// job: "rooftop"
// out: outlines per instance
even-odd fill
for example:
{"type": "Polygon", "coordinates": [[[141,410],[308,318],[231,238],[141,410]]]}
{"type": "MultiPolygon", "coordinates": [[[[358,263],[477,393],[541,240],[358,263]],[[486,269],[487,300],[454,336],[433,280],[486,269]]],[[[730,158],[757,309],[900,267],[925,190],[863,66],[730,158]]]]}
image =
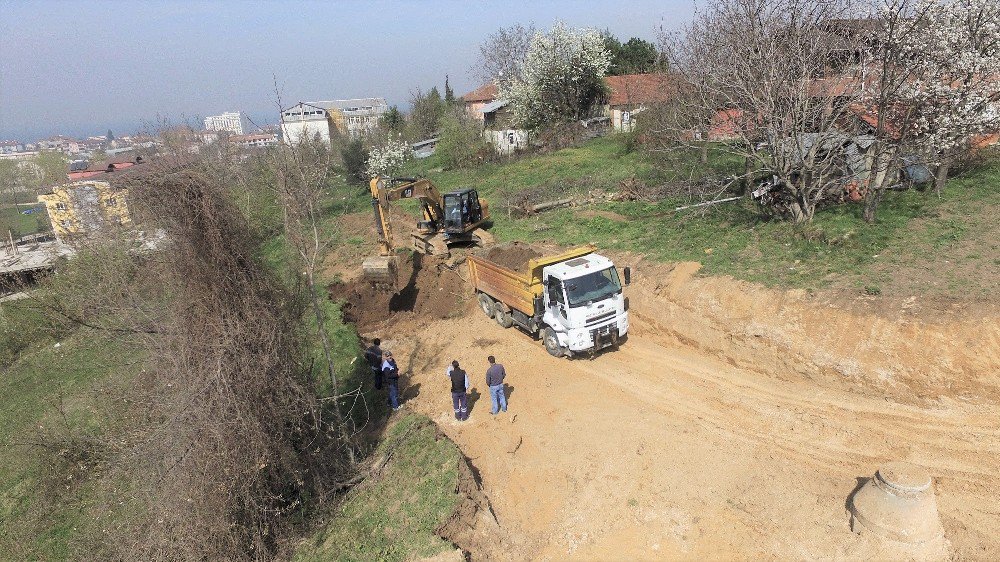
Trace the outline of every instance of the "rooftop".
{"type": "Polygon", "coordinates": [[[671,94],[676,91],[676,82],[671,76],[664,74],[630,74],[632,75],[608,76],[606,81],[611,91],[608,104],[612,106],[621,105],[666,102],[671,94]]]}
{"type": "Polygon", "coordinates": [[[498,90],[495,83],[487,83],[460,97],[467,103],[472,102],[488,102],[494,100],[498,94],[498,90]]]}

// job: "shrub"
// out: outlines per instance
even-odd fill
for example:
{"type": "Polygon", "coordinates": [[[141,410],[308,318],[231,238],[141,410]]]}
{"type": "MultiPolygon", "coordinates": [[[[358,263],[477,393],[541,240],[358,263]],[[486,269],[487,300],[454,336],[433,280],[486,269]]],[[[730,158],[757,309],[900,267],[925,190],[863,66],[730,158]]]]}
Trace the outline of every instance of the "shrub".
{"type": "Polygon", "coordinates": [[[481,159],[483,154],[488,147],[481,133],[481,126],[461,110],[449,111],[442,119],[440,137],[435,152],[440,155],[440,160],[446,167],[461,167],[470,165],[481,159]]]}
{"type": "Polygon", "coordinates": [[[348,142],[341,152],[343,163],[348,181],[363,183],[367,181],[370,177],[367,172],[366,165],[369,155],[361,139],[356,139],[348,142]]]}

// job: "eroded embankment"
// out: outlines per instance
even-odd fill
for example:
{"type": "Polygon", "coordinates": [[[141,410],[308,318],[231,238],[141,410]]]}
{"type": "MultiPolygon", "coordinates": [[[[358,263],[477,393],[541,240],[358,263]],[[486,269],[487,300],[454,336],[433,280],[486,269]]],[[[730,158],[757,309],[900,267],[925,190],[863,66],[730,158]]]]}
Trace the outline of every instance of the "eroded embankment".
{"type": "MultiPolygon", "coordinates": [[[[469,534],[463,538],[444,527],[441,534],[480,557],[501,559],[800,558],[878,558],[881,545],[870,544],[851,532],[844,504],[858,482],[886,461],[903,460],[920,466],[935,478],[941,515],[953,557],[976,558],[999,549],[1000,523],[995,514],[996,469],[1000,439],[996,323],[987,317],[893,315],[830,305],[823,295],[769,289],[724,278],[697,278],[697,264],[658,265],[629,256],[615,256],[618,265],[633,265],[633,285],[627,289],[633,317],[631,338],[619,349],[586,361],[550,358],[537,341],[514,329],[502,329],[472,306],[465,270],[419,264],[412,299],[373,295],[358,287],[339,287],[365,335],[379,335],[401,360],[406,406],[431,417],[476,465],[503,539],[458,513],[452,526],[469,534]],[[444,366],[458,359],[472,378],[471,417],[466,423],[453,420],[444,366]],[[508,369],[509,414],[492,417],[483,387],[486,355],[495,355],[508,369]]],[[[488,511],[472,499],[465,511],[477,518],[488,511]]]]}
{"type": "Polygon", "coordinates": [[[887,314],[873,305],[868,313],[832,305],[823,295],[813,295],[801,290],[774,290],[727,278],[695,277],[698,263],[658,264],[640,261],[634,269],[636,282],[631,291],[632,311],[647,327],[646,336],[668,338],[716,356],[739,368],[766,373],[777,378],[804,377],[821,385],[887,395],[904,402],[925,402],[948,398],[972,401],[1000,402],[1000,321],[990,316],[919,315],[887,314]]]}

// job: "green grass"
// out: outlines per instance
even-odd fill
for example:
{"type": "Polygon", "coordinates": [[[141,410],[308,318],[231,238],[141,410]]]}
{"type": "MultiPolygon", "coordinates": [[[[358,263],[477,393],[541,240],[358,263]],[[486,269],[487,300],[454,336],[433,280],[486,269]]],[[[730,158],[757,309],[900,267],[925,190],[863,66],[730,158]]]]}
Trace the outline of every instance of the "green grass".
{"type": "Polygon", "coordinates": [[[17,360],[4,371],[0,384],[0,392],[5,398],[0,403],[0,531],[0,560],[65,559],[78,556],[78,541],[86,535],[93,521],[86,507],[93,501],[92,482],[86,478],[94,464],[74,459],[71,451],[53,451],[41,449],[26,443],[45,441],[39,435],[78,435],[82,432],[96,434],[102,431],[103,421],[97,388],[130,375],[137,352],[126,344],[89,333],[78,332],[59,342],[41,341],[23,352],[17,360]]]}
{"type": "Polygon", "coordinates": [[[388,429],[375,454],[376,458],[385,453],[388,447],[395,447],[391,460],[379,476],[362,484],[347,496],[328,525],[299,547],[294,560],[304,562],[335,560],[360,562],[409,560],[430,556],[452,549],[452,545],[434,534],[434,530],[452,514],[460,498],[455,492],[461,455],[454,443],[447,439],[437,439],[435,426],[427,418],[414,414],[405,414],[396,420],[388,429]]]}
{"type": "Polygon", "coordinates": [[[996,228],[989,226],[1000,204],[1000,164],[994,163],[950,180],[940,198],[933,193],[913,191],[887,193],[875,224],[864,223],[858,203],[821,209],[810,224],[796,226],[784,221],[766,221],[753,203],[743,200],[703,209],[673,210],[692,201],[672,197],[654,204],[635,202],[605,202],[583,207],[557,209],[526,218],[511,218],[499,208],[497,198],[526,189],[582,185],[613,192],[620,181],[633,175],[650,185],[700,174],[720,176],[739,172],[739,162],[717,150],[712,150],[708,166],[699,165],[693,152],[655,161],[638,152],[624,152],[616,137],[594,139],[580,147],[475,168],[439,171],[434,157],[410,164],[409,173],[423,173],[444,190],[465,186],[477,187],[491,202],[495,225],[492,231],[499,241],[545,241],[568,245],[592,242],[605,249],[634,251],[662,261],[700,261],[705,274],[725,275],[779,287],[819,288],[827,286],[872,287],[879,285],[884,289],[932,291],[958,296],[973,288],[981,296],[996,288],[997,266],[996,228]],[[935,289],[924,284],[912,288],[892,283],[892,268],[903,266],[933,267],[941,256],[953,256],[966,269],[981,269],[981,275],[961,270],[953,260],[947,283],[935,289]],[[952,251],[960,245],[971,247],[959,257],[952,251]]]}
{"type": "Polygon", "coordinates": [[[43,205],[34,204],[34,205],[7,206],[0,208],[0,229],[5,240],[7,236],[7,229],[12,229],[14,238],[48,230],[50,225],[43,205]],[[22,214],[26,209],[34,209],[33,213],[29,215],[22,214]]]}

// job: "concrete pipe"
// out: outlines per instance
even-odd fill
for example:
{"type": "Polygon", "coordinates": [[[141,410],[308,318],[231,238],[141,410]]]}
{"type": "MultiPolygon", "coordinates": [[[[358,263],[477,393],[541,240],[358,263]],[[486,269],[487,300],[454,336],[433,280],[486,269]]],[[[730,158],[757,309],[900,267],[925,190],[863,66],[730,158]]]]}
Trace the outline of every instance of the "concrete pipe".
{"type": "Polygon", "coordinates": [[[850,509],[852,531],[859,533],[867,532],[886,539],[913,544],[922,544],[943,539],[943,530],[939,517],[931,476],[917,467],[902,462],[891,462],[880,467],[874,476],[852,498],[850,509]]]}

